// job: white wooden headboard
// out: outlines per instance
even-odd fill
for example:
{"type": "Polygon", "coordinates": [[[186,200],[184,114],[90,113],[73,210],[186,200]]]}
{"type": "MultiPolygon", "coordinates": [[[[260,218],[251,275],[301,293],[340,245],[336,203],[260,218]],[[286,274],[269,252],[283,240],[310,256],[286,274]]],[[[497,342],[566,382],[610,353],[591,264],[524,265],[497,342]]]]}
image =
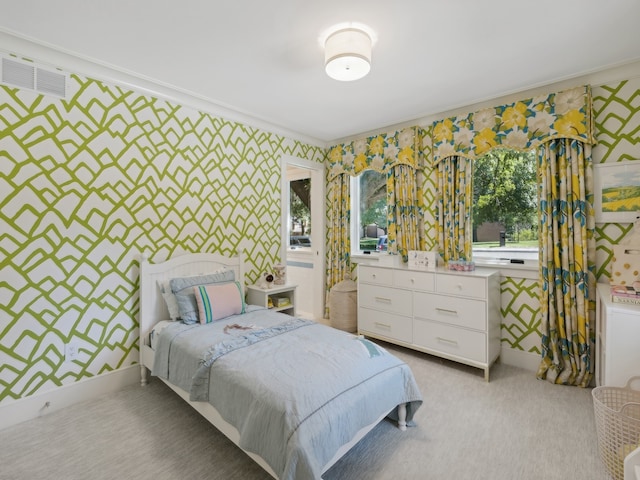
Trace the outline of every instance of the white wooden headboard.
{"type": "Polygon", "coordinates": [[[233,257],[227,257],[218,254],[204,253],[186,253],[172,258],[160,263],[149,263],[146,256],[142,256],[140,264],[140,313],[139,317],[140,329],[140,340],[139,345],[141,350],[148,342],[149,335],[154,325],[159,321],[169,319],[169,313],[159,288],[158,281],[179,277],[207,274],[224,267],[234,271],[236,280],[240,283],[244,296],[244,274],[243,263],[241,255],[233,257]]]}

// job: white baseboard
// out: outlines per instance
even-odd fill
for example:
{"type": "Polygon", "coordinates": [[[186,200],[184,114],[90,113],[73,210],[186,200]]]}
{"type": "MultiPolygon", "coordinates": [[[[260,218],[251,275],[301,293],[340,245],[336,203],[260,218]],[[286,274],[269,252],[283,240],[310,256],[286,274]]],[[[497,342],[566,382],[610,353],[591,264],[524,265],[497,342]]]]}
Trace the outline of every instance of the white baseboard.
{"type": "Polygon", "coordinates": [[[91,400],[100,396],[114,392],[134,383],[140,382],[140,365],[131,366],[89,378],[45,392],[39,393],[0,405],[0,430],[56,411],[87,400],[91,400]]]}
{"type": "Polygon", "coordinates": [[[519,367],[536,373],[540,364],[541,358],[540,354],[522,351],[503,346],[501,349],[500,361],[504,364],[519,367]]]}

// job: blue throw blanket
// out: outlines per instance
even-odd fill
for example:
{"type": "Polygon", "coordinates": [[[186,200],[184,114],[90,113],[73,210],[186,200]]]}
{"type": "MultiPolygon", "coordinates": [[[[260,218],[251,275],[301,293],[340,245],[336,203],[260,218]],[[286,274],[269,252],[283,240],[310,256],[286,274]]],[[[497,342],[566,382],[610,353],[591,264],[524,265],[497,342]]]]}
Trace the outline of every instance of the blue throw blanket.
{"type": "Polygon", "coordinates": [[[192,400],[211,402],[225,420],[236,427],[240,434],[240,445],[244,450],[255,452],[265,459],[281,479],[320,478],[322,468],[335,454],[339,447],[350,440],[356,432],[385,414],[395,414],[395,406],[407,402],[407,418],[409,422],[423,400],[411,371],[405,363],[370,341],[314,322],[297,319],[263,309],[251,309],[248,313],[205,325],[172,324],[163,330],[158,340],[153,374],[161,376],[189,392],[192,400]]]}

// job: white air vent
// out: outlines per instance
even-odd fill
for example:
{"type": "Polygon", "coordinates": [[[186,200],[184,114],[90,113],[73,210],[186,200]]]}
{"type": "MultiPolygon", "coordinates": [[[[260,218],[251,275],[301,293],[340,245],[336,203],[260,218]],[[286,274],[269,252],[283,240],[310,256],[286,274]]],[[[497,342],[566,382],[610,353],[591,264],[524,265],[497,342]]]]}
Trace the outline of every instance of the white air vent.
{"type": "Polygon", "coordinates": [[[2,82],[12,85],[30,89],[34,89],[35,75],[35,66],[23,63],[4,58],[2,60],[2,82]]]}
{"type": "Polygon", "coordinates": [[[22,88],[34,90],[41,93],[53,95],[64,98],[66,94],[67,75],[65,73],[46,70],[34,64],[2,57],[2,83],[22,88]]]}
{"type": "Polygon", "coordinates": [[[66,76],[60,73],[48,71],[38,68],[37,71],[37,81],[36,90],[40,92],[47,93],[65,98],[66,90],[66,76]]]}

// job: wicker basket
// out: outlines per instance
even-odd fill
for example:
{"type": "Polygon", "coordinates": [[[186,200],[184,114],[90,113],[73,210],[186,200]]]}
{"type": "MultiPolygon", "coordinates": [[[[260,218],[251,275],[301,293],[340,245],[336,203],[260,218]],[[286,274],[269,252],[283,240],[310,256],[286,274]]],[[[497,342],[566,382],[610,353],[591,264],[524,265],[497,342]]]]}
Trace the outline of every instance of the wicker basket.
{"type": "Polygon", "coordinates": [[[617,387],[603,386],[594,388],[592,392],[599,453],[611,477],[616,480],[624,480],[624,458],[630,453],[640,446],[640,390],[632,389],[632,385],[636,380],[640,385],[640,375],[630,378],[625,387],[617,387]]]}
{"type": "Polygon", "coordinates": [[[338,283],[332,287],[329,295],[330,299],[330,304],[329,313],[331,327],[353,333],[357,331],[357,285],[354,281],[350,280],[348,273],[342,282],[338,283]]]}

